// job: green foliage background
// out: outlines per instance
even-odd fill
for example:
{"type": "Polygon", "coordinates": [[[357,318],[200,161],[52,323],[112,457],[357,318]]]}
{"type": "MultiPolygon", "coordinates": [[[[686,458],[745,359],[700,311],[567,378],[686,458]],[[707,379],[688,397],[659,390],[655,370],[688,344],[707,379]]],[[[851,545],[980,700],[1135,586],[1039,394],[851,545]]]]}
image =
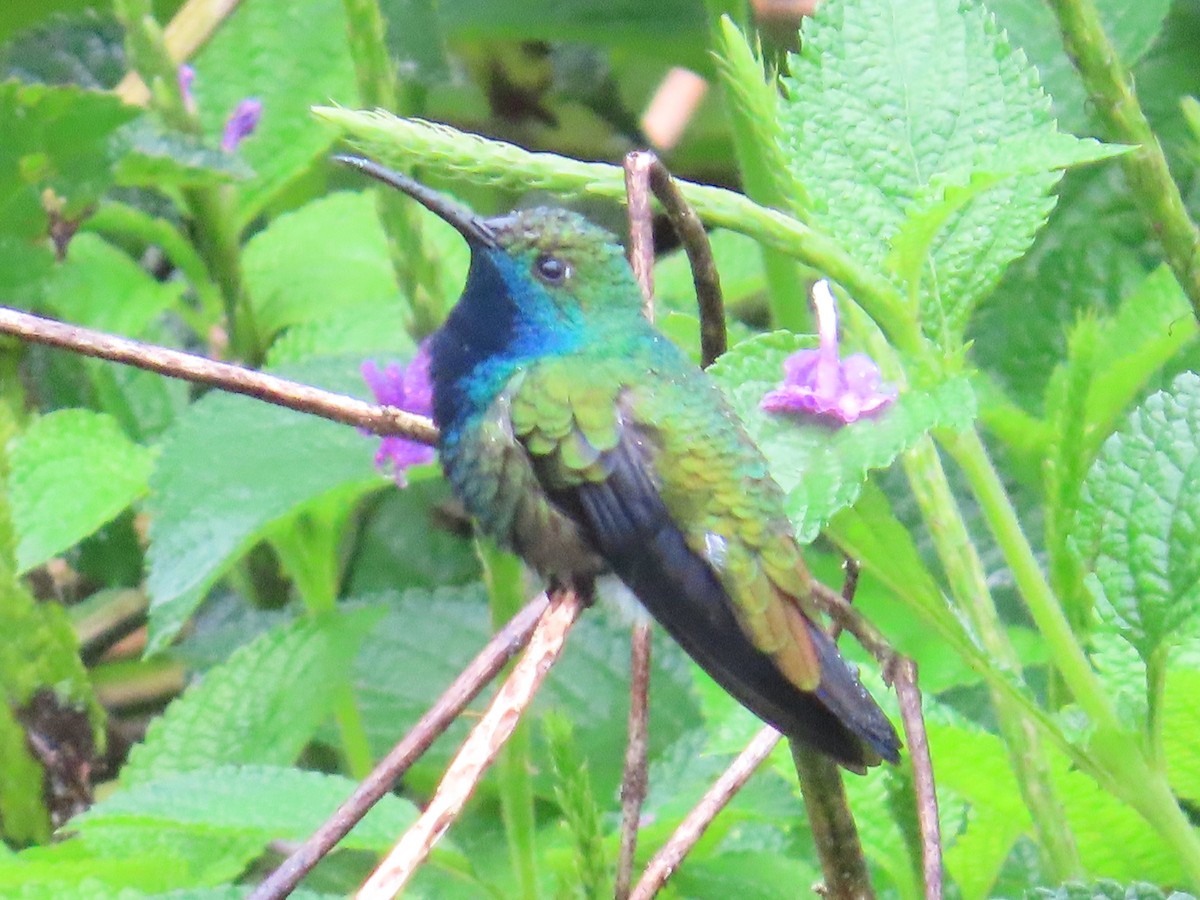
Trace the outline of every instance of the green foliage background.
{"type": "MultiPolygon", "coordinates": [[[[840,552],[864,564],[857,604],[921,670],[952,896],[1154,897],[1200,887],[1200,771],[1194,698],[1200,687],[1200,477],[1196,318],[1121,170],[1127,148],[1094,140],[1107,135],[1041,0],[828,0],[801,29],[761,37],[740,4],[571,0],[242,0],[194,55],[194,109],[183,97],[159,27],[179,11],[172,0],[15,2],[0,7],[0,303],[159,344],[236,358],[302,382],[366,398],[362,360],[403,361],[456,299],[467,250],[443,222],[327,163],[345,141],[491,212],[536,200],[572,203],[619,233],[623,228],[621,154],[639,145],[637,115],[670,65],[691,66],[715,86],[668,162],[712,232],[734,346],[712,369],[768,457],[817,573],[836,584],[840,552]],[[846,345],[872,353],[902,394],[886,415],[837,430],[765,416],[757,406],[790,351],[812,345],[804,288],[823,275],[838,284],[846,345]],[[232,154],[217,148],[224,118],[246,96],[263,101],[260,127],[232,154]],[[132,69],[151,87],[148,108],[123,104],[116,85],[132,69]]],[[[339,424],[0,337],[0,896],[239,898],[279,859],[271,842],[302,840],[412,724],[534,585],[508,559],[471,540],[434,465],[412,471],[402,492],[372,466],[375,441],[339,424]],[[71,803],[27,739],[35,697],[84,715],[71,740],[94,749],[95,803],[71,803]],[[136,627],[145,618],[146,644],[106,653],[113,627],[136,627]]],[[[604,604],[588,612],[511,747],[414,883],[413,897],[605,896],[611,894],[627,696],[628,622],[604,604]]],[[[672,878],[666,896],[794,898],[820,876],[790,760],[779,754],[746,786],[672,878]]],[[[654,647],[650,785],[638,857],[647,860],[758,726],[659,633],[654,647]]],[[[1200,108],[1180,101],[1200,92],[1200,2],[1103,0],[1098,11],[1164,148],[1185,205],[1196,215],[1200,108]]],[[[922,886],[908,762],[847,783],[879,895],[918,898],[922,886]]],[[[468,722],[460,720],[304,885],[307,897],[349,894],[429,795],[468,722]]],[[[674,250],[656,264],[660,323],[693,353],[699,329],[686,260],[674,250]]],[[[849,646],[874,694],[895,714],[894,698],[864,654],[849,646]]]]}

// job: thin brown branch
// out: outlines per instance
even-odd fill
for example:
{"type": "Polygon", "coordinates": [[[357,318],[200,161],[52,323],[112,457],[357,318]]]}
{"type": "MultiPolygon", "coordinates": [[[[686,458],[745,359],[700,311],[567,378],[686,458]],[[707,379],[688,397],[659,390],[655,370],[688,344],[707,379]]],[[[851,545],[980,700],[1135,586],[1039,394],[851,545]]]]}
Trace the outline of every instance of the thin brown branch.
{"type": "Polygon", "coordinates": [[[624,168],[627,202],[627,214],[630,232],[629,261],[643,297],[643,314],[649,321],[654,322],[654,298],[653,271],[655,256],[653,236],[653,219],[650,198],[650,169],[657,161],[657,157],[649,151],[634,151],[626,154],[623,164],[624,168]]]}
{"type": "MultiPolygon", "coordinates": [[[[630,890],[642,808],[648,787],[648,752],[650,663],[652,642],[650,622],[640,622],[634,626],[631,643],[630,703],[628,721],[628,735],[620,793],[622,812],[619,852],[614,893],[616,900],[626,900],[630,890]]],[[[643,296],[643,314],[650,321],[654,321],[653,269],[655,257],[649,176],[650,169],[656,158],[652,153],[637,151],[626,154],[624,161],[630,240],[630,262],[643,296]]]]}
{"type": "Polygon", "coordinates": [[[614,895],[617,900],[626,900],[629,896],[642,807],[647,793],[648,785],[649,684],[652,641],[652,625],[646,621],[637,624],[634,629],[631,650],[630,706],[628,721],[628,736],[620,795],[622,811],[619,853],[614,895]]]}
{"type": "Polygon", "coordinates": [[[718,272],[706,231],[699,217],[687,202],[665,166],[655,157],[649,172],[651,190],[663,205],[672,224],[682,242],[690,263],[699,308],[702,366],[706,367],[726,351],[727,345],[724,304],[718,272]]]}
{"type": "Polygon", "coordinates": [[[482,718],[472,731],[448,767],[437,790],[417,821],[401,838],[356,894],[356,900],[388,900],[398,894],[459,814],[485,772],[509,738],[549,670],[562,651],[567,634],[583,608],[582,600],[573,592],[565,591],[556,594],[539,620],[525,652],[514,667],[482,718]]]}
{"type": "Polygon", "coordinates": [[[624,164],[631,225],[631,262],[645,298],[652,295],[653,251],[647,253],[644,248],[652,245],[647,187],[661,203],[682,243],[689,260],[699,308],[702,364],[705,368],[727,349],[724,304],[719,277],[707,234],[700,219],[685,199],[664,164],[651,151],[636,151],[627,154],[624,164]],[[650,268],[644,277],[639,271],[648,258],[650,268]]]}
{"type": "Polygon", "coordinates": [[[630,896],[630,900],[649,900],[659,891],[718,814],[744,785],[775,747],[782,736],[774,728],[764,727],[750,742],[687,815],[664,845],[654,856],[630,896]]]}
{"type": "Polygon", "coordinates": [[[856,639],[879,663],[885,672],[897,655],[881,632],[861,613],[847,602],[840,593],[815,580],[812,584],[813,590],[813,598],[819,607],[834,620],[836,624],[853,635],[856,639]]]}
{"type": "Polygon", "coordinates": [[[937,900],[942,896],[943,872],[937,798],[927,734],[923,717],[915,663],[899,654],[891,647],[878,629],[839,594],[818,582],[814,582],[813,596],[819,606],[856,639],[879,663],[887,681],[895,687],[900,704],[902,723],[912,764],[919,825],[922,837],[922,865],[926,899],[937,900]]]}
{"type": "Polygon", "coordinates": [[[909,755],[913,768],[914,787],[922,845],[922,869],[926,900],[941,900],[943,892],[943,866],[939,816],[929,743],[922,712],[920,691],[917,685],[917,668],[915,662],[905,657],[897,657],[885,674],[895,688],[900,705],[901,715],[909,755]]]}
{"type": "Polygon", "coordinates": [[[366,814],[394,785],[518,651],[528,643],[535,627],[547,609],[548,599],[544,593],[531,601],[496,634],[414,726],[381,761],[355,791],[321,827],[299,847],[266,879],[250,894],[250,900],[278,900],[289,895],[304,877],[366,814]]]}
{"type": "Polygon", "coordinates": [[[824,877],[824,896],[833,900],[871,900],[875,897],[854,819],[850,811],[840,770],[837,764],[824,754],[793,740],[790,744],[811,829],[824,877]]]}
{"type": "Polygon", "coordinates": [[[0,334],[10,334],[27,341],[65,349],[83,355],[125,364],[171,377],[211,386],[363,429],[381,436],[395,435],[430,444],[437,443],[437,429],[428,418],[393,408],[376,405],[354,398],[302,384],[244,367],[55,321],[6,307],[0,307],[0,334]]]}

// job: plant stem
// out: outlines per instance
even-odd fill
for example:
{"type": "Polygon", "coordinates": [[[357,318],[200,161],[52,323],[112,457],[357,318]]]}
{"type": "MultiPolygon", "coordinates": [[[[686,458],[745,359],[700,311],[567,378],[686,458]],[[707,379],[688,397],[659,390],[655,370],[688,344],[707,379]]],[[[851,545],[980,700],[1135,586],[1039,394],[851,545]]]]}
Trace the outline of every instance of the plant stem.
{"type": "Polygon", "coordinates": [[[260,363],[263,352],[249,303],[242,290],[240,230],[237,220],[236,196],[230,186],[187,189],[183,192],[194,226],[194,238],[212,279],[220,290],[228,332],[229,346],[234,356],[252,366],[260,363]]]}
{"type": "MultiPolygon", "coordinates": [[[[945,475],[937,450],[929,436],[923,438],[903,458],[905,470],[940,558],[954,598],[970,620],[996,667],[1019,673],[1021,664],[1004,630],[987,585],[986,574],[945,475]]],[[[1043,863],[1052,880],[1059,882],[1082,876],[1083,869],[1061,805],[1050,778],[1050,767],[1036,723],[998,691],[992,690],[993,704],[1011,761],[1036,830],[1043,863]]]]}
{"type": "Polygon", "coordinates": [[[1104,31],[1094,0],[1048,0],[1058,21],[1067,53],[1079,71],[1092,101],[1108,130],[1109,139],[1138,146],[1136,150],[1121,157],[1120,161],[1135,199],[1162,244],[1168,263],[1191,303],[1195,317],[1200,318],[1200,230],[1189,215],[1177,185],[1171,175],[1164,152],[1139,103],[1132,78],[1104,31]]]}
{"type": "Polygon", "coordinates": [[[1163,703],[1168,661],[1168,645],[1163,643],[1158,645],[1145,662],[1147,687],[1147,753],[1150,765],[1160,776],[1166,773],[1166,760],[1163,742],[1163,703]]]}
{"type": "Polygon", "coordinates": [[[1111,703],[1076,638],[1058,600],[1051,590],[1023,531],[1003,485],[976,430],[960,433],[940,433],[939,439],[962,469],[1014,576],[1019,590],[1033,619],[1049,646],[1050,656],[1076,700],[1097,727],[1119,731],[1121,727],[1111,703]]]}
{"type": "MultiPolygon", "coordinates": [[[[531,771],[532,739],[529,724],[523,721],[516,726],[497,763],[496,773],[502,813],[513,868],[517,877],[521,898],[534,898],[538,897],[538,874],[536,836],[536,819],[531,771]]],[[[498,630],[518,612],[524,604],[521,563],[516,557],[481,541],[479,547],[489,599],[493,630],[498,630]]]]}
{"type": "Polygon", "coordinates": [[[874,900],[875,893],[872,887],[856,825],[849,808],[839,767],[828,757],[793,740],[789,742],[824,879],[823,894],[833,900],[874,900]]]}

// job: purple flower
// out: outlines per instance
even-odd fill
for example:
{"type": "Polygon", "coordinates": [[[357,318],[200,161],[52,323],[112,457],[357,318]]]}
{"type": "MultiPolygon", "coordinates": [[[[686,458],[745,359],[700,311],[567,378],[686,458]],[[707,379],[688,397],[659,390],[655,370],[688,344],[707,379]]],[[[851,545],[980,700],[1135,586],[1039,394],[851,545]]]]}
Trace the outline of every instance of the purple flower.
{"type": "Polygon", "coordinates": [[[234,152],[240,143],[254,131],[261,117],[263,107],[261,101],[255,98],[248,98],[241,101],[227,120],[220,145],[222,150],[228,153],[234,152]]]}
{"type": "Polygon", "coordinates": [[[817,318],[819,337],[819,349],[796,351],[784,361],[785,376],[782,385],[764,396],[760,408],[773,413],[803,413],[846,424],[883,409],[896,399],[896,388],[882,383],[879,369],[871,358],[861,353],[842,358],[839,353],[836,303],[827,281],[821,280],[813,287],[813,301],[817,318]]]}
{"type": "MultiPolygon", "coordinates": [[[[429,338],[420,343],[414,358],[404,367],[392,362],[382,370],[372,361],[363,362],[361,371],[377,402],[409,412],[429,416],[432,412],[432,386],[430,376],[429,338]]],[[[398,486],[403,487],[407,484],[405,472],[408,467],[432,462],[436,452],[433,447],[396,436],[383,437],[374,461],[381,470],[392,474],[398,486]]]]}
{"type": "Polygon", "coordinates": [[[177,73],[178,83],[186,110],[190,113],[196,113],[196,105],[194,97],[192,93],[192,86],[195,79],[195,71],[193,67],[187,64],[179,65],[177,73]]]}

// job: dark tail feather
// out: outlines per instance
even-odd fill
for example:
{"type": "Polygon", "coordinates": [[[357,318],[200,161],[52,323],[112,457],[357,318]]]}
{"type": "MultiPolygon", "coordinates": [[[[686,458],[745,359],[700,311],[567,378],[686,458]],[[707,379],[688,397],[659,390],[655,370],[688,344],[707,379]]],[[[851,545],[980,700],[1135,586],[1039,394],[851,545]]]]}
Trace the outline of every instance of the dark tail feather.
{"type": "Polygon", "coordinates": [[[842,658],[830,637],[822,629],[809,622],[809,632],[820,659],[822,679],[816,694],[832,712],[882,758],[892,763],[899,762],[900,741],[892,724],[862,684],[847,662],[842,658]]]}
{"type": "Polygon", "coordinates": [[[768,656],[756,649],[737,623],[732,604],[709,565],[688,548],[683,537],[662,508],[661,515],[644,493],[617,495],[609,483],[585,487],[577,495],[603,556],[656,620],[710,676],[751,711],[789,737],[815,747],[849,769],[860,773],[883,759],[898,761],[899,739],[889,722],[823,632],[814,629],[814,640],[821,661],[823,680],[816,693],[802,692],[783,676],[768,656]]]}
{"type": "Polygon", "coordinates": [[[849,769],[860,772],[884,759],[898,761],[899,740],[889,721],[838,653],[829,637],[813,627],[814,642],[821,662],[822,681],[815,693],[802,692],[782,674],[767,655],[756,649],[736,621],[733,605],[709,564],[690,550],[654,486],[628,446],[624,445],[608,459],[613,468],[607,481],[582,486],[555,498],[583,522],[603,557],[660,624],[709,675],[750,710],[791,738],[813,746],[849,769]]]}

